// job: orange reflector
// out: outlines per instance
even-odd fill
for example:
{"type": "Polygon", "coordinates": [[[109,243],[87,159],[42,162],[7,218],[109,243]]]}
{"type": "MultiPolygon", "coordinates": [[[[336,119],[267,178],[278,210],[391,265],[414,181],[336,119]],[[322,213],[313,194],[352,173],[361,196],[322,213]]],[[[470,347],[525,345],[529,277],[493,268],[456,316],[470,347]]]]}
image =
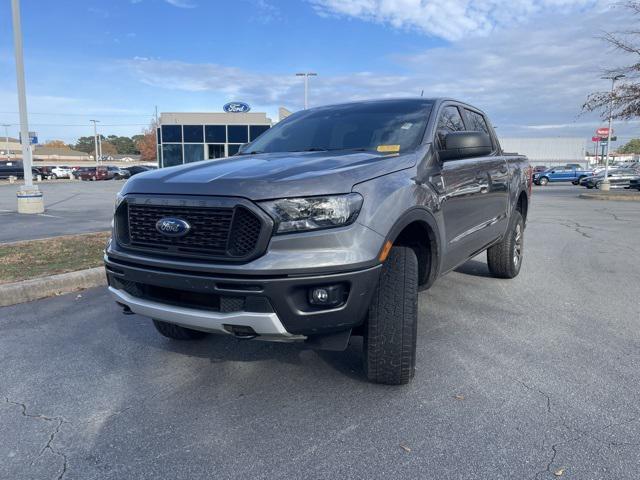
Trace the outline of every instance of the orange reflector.
{"type": "Polygon", "coordinates": [[[392,242],[388,240],[384,245],[381,251],[379,257],[380,262],[384,262],[388,256],[393,244],[392,242]]]}

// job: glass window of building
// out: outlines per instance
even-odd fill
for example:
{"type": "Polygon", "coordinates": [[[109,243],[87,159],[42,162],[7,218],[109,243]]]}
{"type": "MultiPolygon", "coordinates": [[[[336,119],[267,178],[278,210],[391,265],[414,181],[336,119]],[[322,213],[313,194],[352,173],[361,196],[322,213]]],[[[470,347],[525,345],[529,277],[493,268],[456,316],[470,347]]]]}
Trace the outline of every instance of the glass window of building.
{"type": "Polygon", "coordinates": [[[228,156],[232,156],[236,154],[239,150],[239,146],[240,148],[241,144],[228,144],[228,156]]]}
{"type": "Polygon", "coordinates": [[[182,142],[182,125],[162,125],[162,143],[173,142],[182,142]]]}
{"type": "Polygon", "coordinates": [[[231,143],[240,143],[240,144],[248,142],[248,125],[228,125],[228,142],[231,143]]]}
{"type": "Polygon", "coordinates": [[[209,143],[226,143],[226,125],[205,125],[205,141],[209,143]]]}
{"type": "Polygon", "coordinates": [[[221,158],[225,157],[225,145],[223,144],[209,144],[208,147],[208,153],[207,158],[210,159],[214,159],[221,158]]]}
{"type": "Polygon", "coordinates": [[[250,137],[249,141],[252,141],[271,127],[267,126],[269,125],[251,125],[250,128],[250,137]]]}
{"type": "Polygon", "coordinates": [[[184,142],[195,143],[203,143],[203,125],[183,125],[184,142]]]}
{"type": "Polygon", "coordinates": [[[179,165],[183,163],[182,152],[182,144],[163,144],[162,148],[163,162],[164,167],[179,165]]]}
{"type": "Polygon", "coordinates": [[[204,153],[204,144],[184,144],[184,163],[189,163],[199,161],[205,160],[204,153]]]}
{"type": "Polygon", "coordinates": [[[161,142],[161,130],[162,129],[158,128],[156,130],[156,135],[157,143],[160,144],[161,142]]]}

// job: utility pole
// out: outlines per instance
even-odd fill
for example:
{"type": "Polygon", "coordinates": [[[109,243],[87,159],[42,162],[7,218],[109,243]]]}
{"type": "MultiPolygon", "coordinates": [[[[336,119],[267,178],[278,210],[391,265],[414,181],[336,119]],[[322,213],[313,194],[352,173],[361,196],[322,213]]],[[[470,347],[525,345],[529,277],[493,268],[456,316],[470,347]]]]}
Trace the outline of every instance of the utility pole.
{"type": "Polygon", "coordinates": [[[606,148],[606,154],[605,167],[604,178],[600,188],[603,191],[610,191],[610,183],[608,177],[610,152],[610,148],[612,132],[612,118],[614,103],[614,89],[616,80],[626,77],[624,74],[607,77],[602,78],[611,80],[611,95],[609,112],[608,127],[608,138],[606,148]]]}
{"type": "Polygon", "coordinates": [[[297,73],[294,75],[304,77],[304,109],[306,110],[308,107],[308,78],[311,76],[317,76],[317,73],[311,72],[306,72],[302,73],[297,73]]]}
{"type": "Polygon", "coordinates": [[[20,12],[20,5],[19,0],[12,0],[12,13],[13,35],[16,66],[16,71],[21,140],[23,161],[24,184],[19,188],[17,193],[18,207],[18,213],[35,214],[44,212],[44,204],[42,195],[37,186],[33,186],[32,159],[32,154],[31,139],[29,135],[25,80],[24,73],[24,62],[20,12]]]}
{"type": "Polygon", "coordinates": [[[9,144],[8,127],[11,125],[9,124],[2,124],[5,130],[5,152],[7,160],[9,160],[10,156],[9,155],[9,144]]]}
{"type": "Polygon", "coordinates": [[[100,121],[96,120],[90,120],[90,122],[93,122],[94,130],[94,147],[95,151],[94,158],[96,162],[96,165],[98,165],[98,144],[97,129],[96,124],[100,121]]]}

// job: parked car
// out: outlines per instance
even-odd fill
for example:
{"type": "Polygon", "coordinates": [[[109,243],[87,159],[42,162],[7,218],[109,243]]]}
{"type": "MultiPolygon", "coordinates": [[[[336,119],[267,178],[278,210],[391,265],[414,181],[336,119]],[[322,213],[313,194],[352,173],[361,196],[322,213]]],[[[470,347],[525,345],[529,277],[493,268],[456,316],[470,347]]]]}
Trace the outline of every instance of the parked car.
{"type": "Polygon", "coordinates": [[[629,183],[629,188],[631,189],[635,189],[640,190],[640,178],[636,178],[638,179],[631,179],[629,183]]]}
{"type": "Polygon", "coordinates": [[[157,167],[153,167],[141,165],[135,165],[137,166],[126,167],[122,169],[125,170],[129,172],[130,176],[131,176],[148,171],[153,170],[157,167]]]}
{"type": "MultiPolygon", "coordinates": [[[[617,170],[608,172],[608,177],[610,185],[610,188],[629,188],[631,180],[640,179],[640,175],[636,169],[619,169],[617,170]]],[[[597,188],[599,189],[604,179],[604,171],[600,174],[592,176],[584,180],[584,185],[588,189],[597,188]]]]}
{"type": "Polygon", "coordinates": [[[132,177],[117,195],[113,235],[104,255],[110,293],[126,314],[132,312],[152,318],[158,333],[173,339],[196,339],[212,332],[248,339],[306,341],[318,348],[345,349],[352,335],[364,336],[364,371],[372,382],[401,385],[410,381],[415,371],[418,312],[417,290],[429,288],[437,278],[486,250],[489,271],[499,278],[515,278],[522,267],[524,233],[531,190],[530,169],[526,156],[504,153],[485,113],[467,104],[448,99],[417,98],[358,102],[297,111],[255,139],[238,156],[164,169],[132,177]]]}
{"type": "Polygon", "coordinates": [[[129,171],[125,169],[115,166],[108,166],[105,168],[107,168],[110,174],[112,174],[112,178],[116,180],[119,179],[126,179],[130,177],[131,175],[129,171]]]}
{"type": "MultiPolygon", "coordinates": [[[[24,178],[24,174],[23,165],[22,161],[12,161],[6,162],[2,161],[4,162],[0,162],[0,178],[4,178],[15,177],[20,179],[24,178]]],[[[32,166],[32,173],[34,179],[41,172],[36,168],[32,166]]]]}
{"type": "Polygon", "coordinates": [[[573,167],[560,166],[562,167],[554,167],[547,170],[533,175],[533,180],[535,184],[544,186],[551,182],[571,182],[574,184],[579,184],[580,179],[591,175],[593,171],[589,170],[578,169],[573,167]]]}
{"type": "Polygon", "coordinates": [[[66,166],[56,166],[51,169],[51,173],[50,176],[52,179],[65,178],[72,178],[72,170],[70,167],[66,166]]]}
{"type": "Polygon", "coordinates": [[[109,180],[114,178],[114,173],[108,170],[107,166],[98,166],[96,167],[84,167],[74,172],[74,176],[79,179],[84,180],[94,181],[101,180],[109,180]]]}

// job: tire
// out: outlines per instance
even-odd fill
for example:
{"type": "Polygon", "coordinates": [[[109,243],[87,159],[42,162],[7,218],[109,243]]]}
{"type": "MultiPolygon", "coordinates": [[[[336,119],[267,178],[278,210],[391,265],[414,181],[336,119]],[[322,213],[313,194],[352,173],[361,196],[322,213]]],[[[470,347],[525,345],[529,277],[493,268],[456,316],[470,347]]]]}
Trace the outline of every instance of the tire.
{"type": "Polygon", "coordinates": [[[91,181],[97,181],[97,177],[96,176],[92,176],[91,179],[91,181]]]}
{"type": "Polygon", "coordinates": [[[367,378],[374,383],[394,385],[406,384],[413,378],[415,370],[417,326],[418,262],[414,251],[407,247],[392,247],[389,255],[383,266],[375,293],[369,309],[364,335],[364,368],[367,378]]]}
{"type": "Polygon", "coordinates": [[[153,319],[153,323],[157,331],[165,337],[177,340],[194,340],[206,337],[208,333],[190,329],[177,325],[153,319]]]}
{"type": "Polygon", "coordinates": [[[546,186],[549,182],[548,178],[546,177],[541,177],[539,180],[539,185],[544,186],[546,186]]]}
{"type": "Polygon", "coordinates": [[[55,174],[52,174],[51,177],[52,180],[57,180],[58,178],[59,177],[55,174]]]}
{"type": "Polygon", "coordinates": [[[601,188],[602,182],[598,182],[595,184],[595,188],[597,189],[600,189],[601,188]]]}
{"type": "Polygon", "coordinates": [[[511,215],[509,230],[503,239],[499,243],[492,246],[487,250],[487,259],[489,271],[496,277],[509,279],[514,278],[518,275],[521,267],[524,250],[524,221],[520,212],[516,210],[511,215]]]}

